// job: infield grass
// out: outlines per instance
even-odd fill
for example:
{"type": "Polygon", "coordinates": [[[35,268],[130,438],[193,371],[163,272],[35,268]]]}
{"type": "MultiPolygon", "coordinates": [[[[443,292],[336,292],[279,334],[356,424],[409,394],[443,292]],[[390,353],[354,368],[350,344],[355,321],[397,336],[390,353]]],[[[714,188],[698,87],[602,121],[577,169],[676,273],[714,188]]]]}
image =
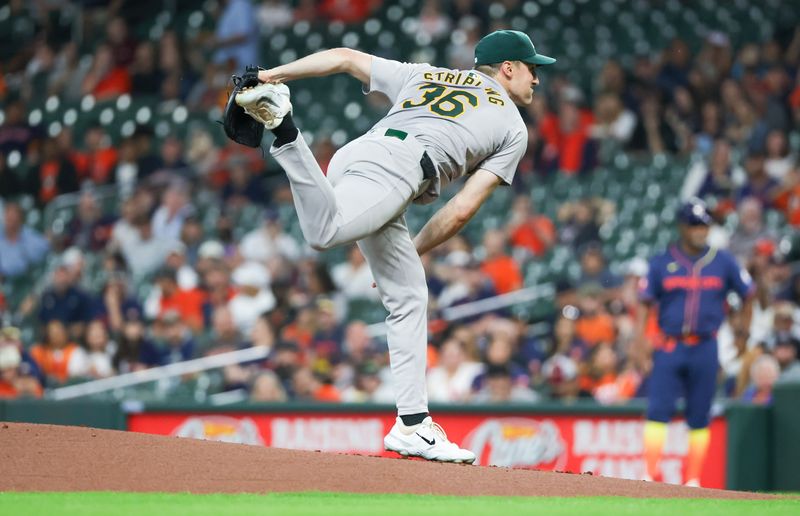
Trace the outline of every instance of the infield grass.
{"type": "Polygon", "coordinates": [[[425,516],[430,515],[493,515],[530,514],[540,516],[558,515],[669,516],[699,514],[706,516],[772,515],[785,516],[800,514],[800,499],[782,499],[767,501],[742,501],[699,499],[641,499],[614,497],[561,498],[557,497],[460,497],[417,495],[368,495],[325,493],[288,493],[259,495],[247,494],[217,494],[205,495],[150,493],[87,492],[49,493],[8,493],[0,493],[0,515],[120,515],[170,516],[186,514],[199,515],[330,515],[334,516],[379,515],[425,516]]]}

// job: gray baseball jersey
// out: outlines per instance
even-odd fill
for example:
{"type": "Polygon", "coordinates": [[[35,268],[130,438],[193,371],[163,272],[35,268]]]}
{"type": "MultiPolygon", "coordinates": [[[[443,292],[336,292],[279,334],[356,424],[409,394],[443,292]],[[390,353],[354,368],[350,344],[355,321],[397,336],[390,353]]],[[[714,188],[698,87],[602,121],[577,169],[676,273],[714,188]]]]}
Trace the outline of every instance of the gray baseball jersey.
{"type": "Polygon", "coordinates": [[[502,86],[495,79],[474,70],[454,70],[423,64],[410,64],[373,57],[369,87],[365,92],[378,91],[388,96],[393,105],[390,111],[377,125],[405,131],[413,135],[425,146],[439,173],[439,180],[433,183],[418,201],[425,203],[438,196],[441,188],[450,182],[481,168],[492,172],[508,185],[512,182],[517,166],[527,148],[527,129],[517,109],[502,86]]]}

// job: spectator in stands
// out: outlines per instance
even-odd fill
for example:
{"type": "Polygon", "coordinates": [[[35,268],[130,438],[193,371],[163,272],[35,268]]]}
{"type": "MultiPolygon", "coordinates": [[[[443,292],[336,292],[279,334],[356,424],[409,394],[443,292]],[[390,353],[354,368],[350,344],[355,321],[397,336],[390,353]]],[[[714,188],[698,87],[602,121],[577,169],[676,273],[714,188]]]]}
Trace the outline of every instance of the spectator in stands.
{"type": "Polygon", "coordinates": [[[337,402],[341,402],[341,395],[333,385],[323,380],[308,367],[300,367],[293,373],[291,382],[293,399],[297,401],[337,402]]]}
{"type": "Polygon", "coordinates": [[[540,124],[540,132],[550,150],[558,156],[559,170],[568,175],[573,175],[586,170],[594,165],[593,147],[590,142],[589,130],[594,121],[592,113],[580,107],[582,96],[577,88],[569,85],[562,93],[557,113],[551,113],[546,115],[540,124]]]}
{"type": "Polygon", "coordinates": [[[75,153],[74,158],[80,180],[91,180],[96,186],[108,183],[114,179],[113,172],[118,159],[118,152],[111,144],[110,138],[99,121],[95,121],[87,128],[84,138],[84,149],[82,153],[75,153]]]}
{"type": "Polygon", "coordinates": [[[261,31],[263,35],[270,35],[276,30],[283,29],[293,24],[294,18],[294,13],[289,3],[284,0],[262,0],[257,9],[258,26],[261,27],[261,31]]]}
{"type": "Polygon", "coordinates": [[[616,404],[625,402],[634,396],[641,382],[639,375],[631,368],[627,368],[620,374],[618,370],[619,364],[619,358],[612,344],[601,344],[592,349],[587,366],[587,370],[580,380],[582,390],[601,404],[616,404]]]}
{"type": "Polygon", "coordinates": [[[40,137],[36,128],[31,127],[26,120],[27,107],[22,99],[17,98],[10,101],[5,108],[5,118],[0,127],[0,153],[7,157],[11,157],[12,153],[16,152],[20,158],[24,158],[35,153],[38,147],[38,141],[40,137]]]}
{"type": "Polygon", "coordinates": [[[0,276],[11,278],[26,274],[35,266],[43,261],[49,249],[49,244],[45,237],[32,228],[23,224],[23,211],[19,204],[12,202],[5,202],[3,208],[3,230],[0,234],[0,276]]]}
{"type": "Polygon", "coordinates": [[[582,199],[575,202],[562,204],[559,208],[557,219],[560,230],[559,238],[562,243],[572,246],[574,249],[578,249],[590,243],[599,241],[599,227],[595,208],[592,203],[591,199],[582,199]]]}
{"type": "Polygon", "coordinates": [[[263,371],[257,375],[251,387],[250,398],[250,402],[276,402],[281,403],[287,401],[287,394],[277,375],[271,371],[263,371]]]}
{"type": "Polygon", "coordinates": [[[116,346],[110,338],[105,325],[101,320],[95,319],[89,323],[86,330],[85,343],[86,352],[84,355],[86,362],[81,368],[84,372],[84,376],[97,379],[111,376],[115,373],[112,362],[116,346]]]}
{"type": "Polygon", "coordinates": [[[117,338],[117,349],[112,360],[112,367],[121,374],[133,372],[160,365],[160,359],[158,351],[155,345],[146,334],[146,328],[140,315],[133,317],[126,317],[117,338]]]}
{"type": "Polygon", "coordinates": [[[195,215],[185,219],[181,229],[180,242],[183,244],[185,263],[195,269],[199,258],[199,251],[204,239],[204,229],[199,219],[195,215]]]}
{"type": "Polygon", "coordinates": [[[187,218],[193,214],[194,210],[189,201],[189,195],[188,188],[184,185],[176,182],[168,186],[162,195],[161,204],[152,216],[152,231],[155,238],[174,242],[179,240],[183,223],[187,218]]]}
{"type": "Polygon", "coordinates": [[[764,165],[764,154],[753,150],[745,159],[744,168],[747,175],[747,180],[745,184],[740,187],[736,193],[736,198],[737,202],[748,197],[753,197],[759,200],[763,207],[770,207],[774,197],[778,191],[779,183],[767,175],[764,165]]]}
{"type": "Polygon", "coordinates": [[[632,151],[642,151],[652,154],[674,153],[678,151],[678,141],[674,130],[666,118],[661,100],[655,92],[644,96],[640,104],[640,121],[636,126],[628,144],[628,149],[632,151]]]}
{"type": "Polygon", "coordinates": [[[342,343],[342,362],[358,367],[369,362],[373,362],[377,360],[379,353],[375,342],[370,335],[367,325],[362,321],[351,321],[345,328],[344,337],[342,343]]]}
{"type": "Polygon", "coordinates": [[[752,255],[756,243],[763,240],[769,240],[773,236],[765,226],[762,204],[757,198],[744,198],[740,203],[738,209],[738,224],[730,239],[729,249],[739,262],[743,264],[747,263],[752,255]]]}
{"type": "Polygon", "coordinates": [[[626,146],[631,139],[637,124],[637,118],[635,114],[624,106],[621,98],[615,93],[607,92],[598,96],[595,102],[594,122],[589,129],[589,133],[593,139],[612,141],[622,147],[626,146]]]}
{"type": "Polygon", "coordinates": [[[43,392],[42,387],[36,377],[25,373],[22,367],[21,355],[18,349],[13,346],[0,346],[0,399],[11,399],[23,397],[41,397],[43,392]]]}
{"type": "Polygon", "coordinates": [[[538,400],[538,395],[527,387],[514,382],[512,369],[510,364],[489,364],[485,374],[485,380],[483,388],[473,396],[474,403],[532,403],[538,400]]]}
{"type": "Polygon", "coordinates": [[[352,384],[345,387],[342,391],[342,401],[348,403],[390,403],[394,399],[394,395],[386,386],[381,377],[381,369],[375,362],[368,362],[361,365],[356,369],[352,384]]]}
{"type": "Polygon", "coordinates": [[[245,66],[260,63],[258,48],[259,31],[258,33],[256,12],[249,0],[224,0],[222,12],[218,22],[214,36],[208,41],[207,45],[210,50],[215,50],[212,61],[216,64],[222,65],[229,70],[243,70],[245,66]]]}
{"type": "Polygon", "coordinates": [[[483,242],[483,250],[484,258],[480,265],[480,270],[492,283],[494,290],[497,294],[504,294],[521,288],[523,279],[517,262],[506,253],[506,236],[502,230],[489,230],[484,233],[483,242]]]}
{"type": "Polygon", "coordinates": [[[183,181],[191,181],[195,178],[193,172],[189,167],[183,157],[183,142],[175,137],[169,136],[162,141],[156,170],[150,180],[154,183],[169,182],[167,190],[173,188],[178,189],[182,188],[185,190],[189,189],[183,184],[183,181]]]}
{"type": "Polygon", "coordinates": [[[131,81],[130,76],[126,68],[115,64],[112,48],[104,44],[95,49],[92,65],[83,80],[82,89],[83,95],[92,95],[99,100],[115,99],[123,94],[129,94],[131,90],[131,81]]]}
{"type": "Polygon", "coordinates": [[[239,252],[245,260],[265,262],[276,256],[281,255],[290,260],[296,260],[300,255],[300,250],[296,241],[284,232],[277,211],[269,209],[263,212],[263,222],[261,226],[248,233],[243,237],[239,246],[239,252]]]}
{"type": "Polygon", "coordinates": [[[235,325],[243,335],[248,335],[252,330],[253,326],[260,315],[273,309],[276,305],[276,300],[270,288],[270,276],[265,267],[256,261],[248,261],[236,268],[232,274],[232,279],[239,292],[228,302],[228,306],[233,316],[235,325]]]}
{"type": "Polygon", "coordinates": [[[132,295],[128,286],[128,278],[124,272],[111,272],[100,294],[96,299],[93,314],[93,318],[104,320],[112,334],[121,331],[125,322],[129,320],[140,320],[143,315],[143,309],[136,297],[132,295]]]}
{"type": "Polygon", "coordinates": [[[796,162],[789,146],[785,131],[774,129],[768,133],[766,140],[766,154],[764,164],[764,168],[768,176],[779,183],[783,183],[787,175],[794,167],[796,162]]]}
{"type": "Polygon", "coordinates": [[[439,362],[437,366],[430,369],[427,375],[428,395],[430,401],[452,403],[466,402],[470,397],[473,382],[482,371],[483,365],[476,361],[476,357],[470,355],[461,341],[455,338],[449,338],[442,344],[439,355],[439,362]]]}
{"type": "Polygon", "coordinates": [[[795,227],[800,227],[800,169],[796,169],[787,173],[783,183],[775,192],[774,207],[782,212],[787,222],[795,227]]]}
{"type": "Polygon", "coordinates": [[[6,155],[0,152],[0,201],[5,200],[11,200],[26,193],[26,189],[22,181],[16,172],[8,167],[6,155]]]}
{"type": "Polygon", "coordinates": [[[250,204],[254,204],[261,203],[264,198],[264,192],[261,182],[261,177],[251,173],[248,167],[248,161],[246,157],[242,156],[231,156],[228,160],[228,165],[230,177],[222,191],[222,199],[228,207],[238,209],[250,204]]]}
{"type": "Polygon", "coordinates": [[[158,68],[156,62],[154,45],[148,41],[137,44],[133,62],[130,68],[131,74],[131,93],[136,96],[154,96],[158,94],[163,80],[163,74],[158,68]]]}
{"type": "Polygon", "coordinates": [[[607,264],[605,256],[601,245],[596,242],[588,243],[581,251],[580,258],[580,274],[575,284],[575,288],[578,289],[590,284],[599,285],[604,291],[604,300],[613,297],[617,290],[622,285],[622,279],[618,276],[612,273],[607,264]]]}
{"type": "MultiPolygon", "coordinates": [[[[496,295],[492,283],[484,274],[477,263],[467,251],[453,251],[446,257],[446,262],[450,269],[447,286],[443,289],[437,301],[439,307],[444,308],[487,298],[496,295]]],[[[471,323],[477,317],[469,317],[464,320],[471,323]]]]}
{"type": "Polygon", "coordinates": [[[576,363],[580,363],[588,355],[589,345],[579,337],[577,336],[575,328],[575,319],[578,314],[574,307],[571,309],[564,309],[553,325],[552,336],[552,349],[553,355],[559,355],[570,358],[576,363]]]}
{"type": "Polygon", "coordinates": [[[37,202],[41,206],[45,205],[59,195],[77,191],[79,187],[77,172],[71,161],[60,150],[54,138],[44,139],[42,150],[43,158],[36,172],[30,175],[30,183],[29,190],[34,196],[37,202]]]}
{"type": "Polygon", "coordinates": [[[179,312],[173,310],[169,310],[160,315],[153,325],[153,336],[159,341],[156,345],[158,365],[166,365],[188,360],[194,358],[196,345],[189,328],[185,325],[179,312]]]}
{"type": "Polygon", "coordinates": [[[96,195],[92,189],[82,189],[78,203],[76,217],[69,223],[64,246],[72,246],[89,251],[96,252],[102,251],[110,240],[115,220],[113,216],[104,214],[98,203],[96,195]]]}
{"type": "Polygon", "coordinates": [[[701,109],[701,118],[699,131],[694,134],[694,148],[700,153],[705,156],[710,154],[714,141],[722,135],[722,114],[718,103],[710,100],[702,104],[701,109]]]}
{"type": "Polygon", "coordinates": [[[377,288],[373,287],[374,280],[371,272],[362,254],[357,246],[353,245],[350,249],[348,255],[348,260],[334,266],[331,272],[331,276],[339,291],[348,299],[370,299],[376,301],[380,300],[377,288]]]}
{"type": "Polygon", "coordinates": [[[134,62],[137,43],[130,33],[128,26],[124,18],[120,16],[116,16],[110,20],[106,26],[106,40],[108,41],[115,66],[124,67],[128,67],[134,62]]]}
{"type": "Polygon", "coordinates": [[[68,330],[71,339],[76,340],[82,338],[86,325],[91,319],[93,308],[92,300],[87,292],[71,279],[67,266],[63,262],[57,266],[52,275],[49,288],[43,293],[39,302],[38,318],[43,325],[55,320],[62,322],[68,330]]]}
{"type": "Polygon", "coordinates": [[[521,251],[524,258],[529,256],[538,257],[544,255],[555,242],[556,238],[556,230],[552,221],[546,215],[535,214],[530,198],[526,195],[520,195],[515,198],[512,206],[508,232],[511,245],[514,251],[521,251]]]}
{"type": "Polygon", "coordinates": [[[31,356],[46,377],[48,386],[52,383],[62,383],[71,378],[84,376],[86,360],[84,350],[78,345],[69,339],[66,327],[63,322],[57,319],[52,319],[45,325],[45,336],[42,343],[34,345],[30,350],[31,356]]]}
{"type": "Polygon", "coordinates": [[[693,197],[704,199],[711,197],[721,201],[731,198],[734,192],[733,169],[730,159],[731,145],[724,139],[720,138],[715,141],[709,160],[698,161],[690,167],[680,192],[681,199],[687,200],[693,197]]]}
{"type": "MultiPolygon", "coordinates": [[[[210,340],[208,344],[214,351],[234,351],[244,346],[243,337],[236,325],[230,309],[226,306],[220,306],[213,310],[210,340]]],[[[260,324],[261,317],[259,317],[254,324],[251,335],[255,335],[260,324]]]]}
{"type": "Polygon", "coordinates": [[[133,223],[136,233],[131,240],[122,243],[121,251],[136,281],[154,272],[163,266],[167,257],[175,245],[175,240],[160,238],[154,235],[150,217],[145,212],[135,216],[133,223]]]}
{"type": "Polygon", "coordinates": [[[199,332],[203,326],[203,304],[205,300],[205,293],[198,288],[184,289],[178,285],[177,272],[174,268],[164,267],[156,274],[155,281],[159,291],[149,300],[152,304],[152,308],[146,305],[147,315],[161,317],[168,313],[174,312],[178,314],[182,321],[194,332],[199,332]]]}
{"type": "Polygon", "coordinates": [[[744,392],[741,397],[742,400],[751,403],[761,405],[770,405],[772,402],[772,392],[774,385],[780,374],[780,368],[777,360],[772,355],[762,355],[755,360],[751,367],[750,377],[752,378],[752,383],[744,392]]]}
{"type": "Polygon", "coordinates": [[[134,244],[139,238],[138,230],[136,226],[137,221],[140,217],[141,208],[135,197],[128,197],[123,200],[120,209],[120,216],[114,224],[111,233],[111,248],[121,250],[134,244]]]}
{"type": "Polygon", "coordinates": [[[578,292],[578,307],[580,313],[576,322],[575,330],[578,337],[592,347],[602,343],[613,344],[616,339],[616,331],[613,318],[608,313],[602,301],[604,290],[598,283],[586,283],[578,292]]]}
{"type": "MultiPolygon", "coordinates": [[[[494,332],[486,346],[483,361],[487,367],[495,366],[508,367],[513,381],[516,384],[526,386],[530,384],[528,372],[513,360],[516,350],[516,341],[515,336],[503,331],[494,332]]],[[[483,372],[474,378],[472,389],[476,392],[480,391],[485,387],[487,379],[485,367],[483,372]]]]}
{"type": "Polygon", "coordinates": [[[21,363],[18,368],[19,375],[34,377],[41,386],[45,379],[43,374],[37,363],[33,359],[28,351],[23,344],[22,339],[21,332],[19,328],[11,326],[5,326],[0,333],[0,347],[9,346],[16,348],[21,356],[21,363]]]}
{"type": "Polygon", "coordinates": [[[340,361],[342,353],[342,343],[344,335],[344,328],[339,324],[336,312],[336,304],[330,299],[319,297],[316,302],[317,323],[310,347],[311,356],[317,367],[323,367],[327,370],[340,361]]]}
{"type": "Polygon", "coordinates": [[[192,266],[187,263],[186,254],[186,245],[181,241],[176,241],[173,247],[170,251],[166,259],[165,266],[176,271],[176,277],[179,288],[183,290],[193,290],[199,285],[199,278],[197,273],[192,266]]]}
{"type": "Polygon", "coordinates": [[[439,0],[424,0],[420,10],[419,21],[420,32],[426,35],[430,41],[437,41],[450,34],[452,25],[451,21],[442,11],[439,0]]]}

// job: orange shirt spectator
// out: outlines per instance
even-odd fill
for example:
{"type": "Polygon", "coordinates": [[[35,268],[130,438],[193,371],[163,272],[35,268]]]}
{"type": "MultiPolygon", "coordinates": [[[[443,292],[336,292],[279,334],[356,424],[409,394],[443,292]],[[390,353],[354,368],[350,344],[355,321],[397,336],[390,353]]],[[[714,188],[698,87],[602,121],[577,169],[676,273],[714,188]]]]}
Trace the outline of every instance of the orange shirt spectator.
{"type": "Polygon", "coordinates": [[[577,336],[591,346],[594,346],[601,343],[614,343],[616,335],[613,318],[609,315],[605,313],[595,313],[597,314],[581,316],[576,322],[575,329],[577,336]]]}
{"type": "Polygon", "coordinates": [[[481,265],[481,272],[488,277],[492,281],[495,291],[500,294],[506,293],[521,288],[522,284],[522,276],[517,263],[509,256],[505,252],[507,241],[506,236],[502,231],[496,230],[489,230],[484,234],[483,241],[483,246],[485,253],[485,258],[481,265]]]}
{"type": "Polygon", "coordinates": [[[30,356],[46,376],[62,383],[72,377],[81,376],[84,372],[82,368],[86,362],[84,349],[69,340],[65,325],[60,320],[53,320],[47,323],[45,339],[43,343],[35,345],[30,349],[30,356]]]}
{"type": "Polygon", "coordinates": [[[323,384],[314,394],[314,398],[316,401],[325,402],[336,403],[341,402],[341,394],[335,386],[331,384],[323,384]]]}
{"type": "Polygon", "coordinates": [[[540,126],[540,132],[547,146],[556,151],[558,156],[559,170],[568,175],[576,174],[583,168],[585,147],[589,141],[589,128],[593,125],[594,119],[592,113],[578,108],[575,104],[567,102],[562,104],[558,115],[552,113],[545,116],[542,120],[540,126]]]}
{"type": "Polygon", "coordinates": [[[203,306],[206,300],[206,294],[199,288],[185,290],[177,289],[169,295],[165,296],[162,295],[160,306],[159,314],[162,315],[170,311],[174,311],[180,314],[181,318],[192,330],[197,331],[203,327],[203,306]]]}
{"type": "Polygon", "coordinates": [[[556,230],[552,221],[547,217],[543,215],[534,215],[511,229],[510,240],[513,247],[519,247],[527,249],[535,256],[541,256],[547,251],[554,241],[556,236],[556,230]]]}
{"type": "Polygon", "coordinates": [[[787,222],[796,227],[800,227],[800,178],[798,173],[793,173],[790,177],[794,179],[791,184],[782,189],[774,199],[774,204],[775,208],[783,212],[787,222]]]}
{"type": "Polygon", "coordinates": [[[523,279],[517,263],[510,256],[499,256],[484,261],[481,266],[481,270],[486,276],[490,278],[494,286],[495,290],[498,294],[504,294],[521,288],[523,279]]]}
{"type": "Polygon", "coordinates": [[[0,399],[9,399],[27,395],[28,396],[41,397],[42,393],[42,388],[37,379],[22,373],[19,368],[22,362],[21,354],[17,346],[13,345],[0,345],[0,399]]]}
{"type": "Polygon", "coordinates": [[[130,76],[126,69],[117,67],[113,69],[99,81],[92,91],[92,94],[98,99],[102,100],[110,98],[114,98],[131,92],[131,81],[130,76]]]}

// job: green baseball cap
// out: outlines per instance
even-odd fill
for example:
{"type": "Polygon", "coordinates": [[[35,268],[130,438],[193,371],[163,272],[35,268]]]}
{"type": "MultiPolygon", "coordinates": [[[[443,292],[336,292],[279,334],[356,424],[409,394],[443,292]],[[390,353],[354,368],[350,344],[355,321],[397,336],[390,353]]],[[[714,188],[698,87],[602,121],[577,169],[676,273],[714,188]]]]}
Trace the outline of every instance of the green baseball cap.
{"type": "Polygon", "coordinates": [[[533,44],[528,35],[522,32],[513,30],[498,30],[487,35],[479,41],[475,49],[475,66],[499,63],[506,61],[519,61],[530,64],[541,65],[547,65],[555,63],[557,59],[537,53],[533,44]]]}

